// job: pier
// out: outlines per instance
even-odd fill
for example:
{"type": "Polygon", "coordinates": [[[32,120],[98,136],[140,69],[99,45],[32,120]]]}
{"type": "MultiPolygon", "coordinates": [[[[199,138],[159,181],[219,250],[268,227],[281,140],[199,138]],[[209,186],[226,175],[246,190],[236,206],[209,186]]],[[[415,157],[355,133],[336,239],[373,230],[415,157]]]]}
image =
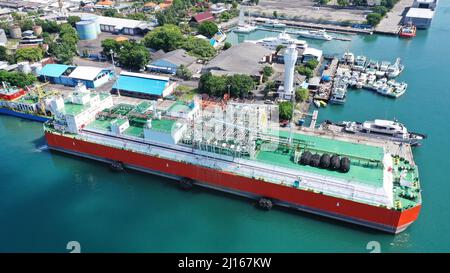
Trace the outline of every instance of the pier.
{"type": "Polygon", "coordinates": [[[318,117],[318,110],[314,110],[313,112],[311,121],[310,126],[311,129],[314,129],[316,125],[318,117]]]}
{"type": "Polygon", "coordinates": [[[353,28],[349,26],[348,27],[336,25],[323,24],[315,23],[304,22],[285,20],[278,20],[281,22],[285,24],[290,27],[306,28],[313,29],[324,29],[330,32],[332,32],[344,34],[364,34],[369,35],[373,34],[373,29],[361,29],[353,28]]]}
{"type": "MultiPolygon", "coordinates": [[[[299,35],[298,32],[294,31],[286,30],[282,30],[273,28],[265,27],[257,27],[257,30],[260,30],[272,32],[276,32],[280,33],[284,31],[286,33],[292,35],[299,35]]],[[[351,41],[353,39],[345,37],[341,37],[333,36],[333,40],[347,41],[351,41]]],[[[342,34],[351,35],[351,33],[340,33],[342,34]]],[[[340,32],[330,31],[329,32],[339,33],[340,32]]],[[[305,29],[313,29],[311,28],[302,28],[305,29]]],[[[302,36],[301,38],[303,38],[302,36]]]]}
{"type": "Polygon", "coordinates": [[[404,16],[409,8],[413,5],[413,0],[400,0],[386,15],[381,21],[375,29],[375,33],[382,34],[392,35],[396,35],[399,33],[402,21],[404,16]]]}

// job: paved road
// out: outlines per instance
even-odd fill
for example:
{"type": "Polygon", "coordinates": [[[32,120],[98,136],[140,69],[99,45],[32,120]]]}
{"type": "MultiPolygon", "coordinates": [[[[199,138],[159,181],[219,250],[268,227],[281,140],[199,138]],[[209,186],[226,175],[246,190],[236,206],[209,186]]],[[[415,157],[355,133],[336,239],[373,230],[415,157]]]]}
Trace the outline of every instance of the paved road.
{"type": "Polygon", "coordinates": [[[404,16],[413,3],[413,0],[400,0],[394,7],[385,17],[379,24],[376,28],[375,31],[379,33],[392,34],[397,34],[399,31],[402,20],[404,16]]]}

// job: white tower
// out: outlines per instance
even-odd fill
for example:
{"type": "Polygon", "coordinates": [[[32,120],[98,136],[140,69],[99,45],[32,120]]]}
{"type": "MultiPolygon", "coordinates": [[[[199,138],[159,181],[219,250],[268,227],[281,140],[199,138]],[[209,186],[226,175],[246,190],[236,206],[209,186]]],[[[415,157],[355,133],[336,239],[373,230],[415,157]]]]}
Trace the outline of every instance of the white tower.
{"type": "Polygon", "coordinates": [[[285,98],[290,99],[294,92],[294,73],[298,55],[295,44],[290,44],[287,48],[284,54],[285,71],[284,84],[284,94],[285,98]]]}

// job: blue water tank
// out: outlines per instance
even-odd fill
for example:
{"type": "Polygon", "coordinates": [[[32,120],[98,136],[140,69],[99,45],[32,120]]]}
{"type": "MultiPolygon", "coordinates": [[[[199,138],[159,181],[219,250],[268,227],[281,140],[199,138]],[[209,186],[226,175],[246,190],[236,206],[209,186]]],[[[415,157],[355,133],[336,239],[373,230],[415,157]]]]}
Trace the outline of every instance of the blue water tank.
{"type": "Polygon", "coordinates": [[[92,40],[97,39],[97,30],[95,22],[91,21],[81,21],[76,23],[76,28],[80,39],[83,40],[92,40]]]}
{"type": "Polygon", "coordinates": [[[80,17],[81,21],[91,21],[95,23],[97,31],[97,33],[101,33],[100,25],[98,21],[98,16],[93,14],[85,14],[80,17]]]}

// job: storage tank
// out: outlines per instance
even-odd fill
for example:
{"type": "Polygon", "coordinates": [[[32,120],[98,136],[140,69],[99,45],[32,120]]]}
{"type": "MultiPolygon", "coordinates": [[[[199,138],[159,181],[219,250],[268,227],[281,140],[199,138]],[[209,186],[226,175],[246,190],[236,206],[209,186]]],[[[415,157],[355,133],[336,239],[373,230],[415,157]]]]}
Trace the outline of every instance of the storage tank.
{"type": "Polygon", "coordinates": [[[10,37],[14,39],[21,39],[22,37],[22,32],[20,26],[14,25],[12,27],[11,25],[10,32],[10,37]]]}
{"type": "Polygon", "coordinates": [[[100,25],[98,22],[98,16],[97,16],[93,14],[84,14],[86,15],[82,15],[80,19],[82,20],[80,21],[91,21],[95,23],[97,31],[97,33],[99,33],[101,32],[100,25]]]}
{"type": "Polygon", "coordinates": [[[82,40],[92,40],[97,39],[97,29],[94,21],[81,21],[76,23],[76,28],[79,35],[79,38],[82,40]]]}
{"type": "Polygon", "coordinates": [[[18,63],[18,70],[23,73],[28,74],[32,72],[31,67],[29,62],[22,62],[18,63]]]}
{"type": "Polygon", "coordinates": [[[32,29],[34,33],[34,35],[39,36],[42,34],[42,30],[43,31],[41,26],[37,25],[36,25],[32,27],[32,29]]]}

